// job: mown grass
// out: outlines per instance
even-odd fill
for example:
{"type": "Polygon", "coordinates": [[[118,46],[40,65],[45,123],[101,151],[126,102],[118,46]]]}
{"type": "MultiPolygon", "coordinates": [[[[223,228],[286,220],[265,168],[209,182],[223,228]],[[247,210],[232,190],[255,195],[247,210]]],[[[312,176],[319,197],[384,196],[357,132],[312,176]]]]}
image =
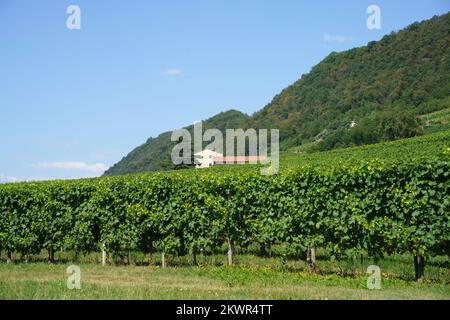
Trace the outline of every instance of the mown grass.
{"type": "Polygon", "coordinates": [[[98,263],[100,256],[93,254],[82,258],[76,263],[81,269],[81,290],[69,290],[66,284],[68,275],[65,269],[74,262],[69,261],[70,254],[59,253],[59,262],[50,265],[44,262],[44,256],[38,256],[28,263],[16,261],[12,264],[0,263],[0,299],[450,299],[450,271],[447,257],[438,257],[428,262],[425,282],[419,283],[412,280],[413,268],[409,257],[397,256],[377,262],[382,272],[382,290],[368,290],[366,269],[373,261],[366,259],[362,264],[353,260],[335,261],[318,260],[318,273],[310,273],[304,261],[277,257],[267,258],[246,254],[236,255],[236,267],[226,267],[224,255],[199,256],[197,266],[192,266],[190,257],[169,257],[169,267],[164,269],[159,267],[159,258],[155,256],[153,266],[144,265],[146,256],[133,254],[133,264],[125,265],[119,261],[103,267],[98,263]]]}

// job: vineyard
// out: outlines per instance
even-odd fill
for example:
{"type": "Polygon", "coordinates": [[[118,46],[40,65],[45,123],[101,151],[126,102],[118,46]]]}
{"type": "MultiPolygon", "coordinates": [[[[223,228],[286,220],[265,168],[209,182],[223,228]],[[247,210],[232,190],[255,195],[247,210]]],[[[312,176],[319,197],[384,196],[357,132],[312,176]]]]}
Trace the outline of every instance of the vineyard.
{"type": "MultiPolygon", "coordinates": [[[[283,244],[290,255],[307,254],[311,268],[316,268],[314,254],[316,248],[324,248],[334,259],[365,254],[376,259],[393,254],[408,254],[415,263],[416,279],[422,278],[427,257],[450,254],[450,175],[449,148],[426,156],[394,157],[386,160],[350,158],[340,164],[286,166],[277,176],[261,176],[257,170],[247,169],[184,170],[159,173],[77,180],[19,183],[0,185],[0,246],[10,261],[12,254],[19,253],[24,259],[47,249],[49,261],[53,261],[55,251],[63,249],[82,254],[102,251],[109,257],[127,258],[131,252],[140,251],[151,257],[156,252],[160,253],[163,267],[167,264],[165,255],[192,255],[194,262],[197,254],[214,253],[226,243],[228,250],[228,264],[233,265],[233,249],[257,245],[264,252],[270,252],[271,246],[283,244]]],[[[421,137],[436,147],[435,139],[447,140],[448,134],[421,137]]]]}
{"type": "Polygon", "coordinates": [[[349,148],[337,149],[329,151],[312,153],[305,153],[287,152],[281,156],[281,163],[282,167],[289,167],[303,165],[310,165],[314,166],[319,165],[336,165],[346,161],[361,160],[382,159],[388,161],[395,161],[401,159],[407,160],[412,158],[417,159],[426,159],[439,154],[450,144],[450,130],[444,130],[444,131],[406,139],[349,148]]]}

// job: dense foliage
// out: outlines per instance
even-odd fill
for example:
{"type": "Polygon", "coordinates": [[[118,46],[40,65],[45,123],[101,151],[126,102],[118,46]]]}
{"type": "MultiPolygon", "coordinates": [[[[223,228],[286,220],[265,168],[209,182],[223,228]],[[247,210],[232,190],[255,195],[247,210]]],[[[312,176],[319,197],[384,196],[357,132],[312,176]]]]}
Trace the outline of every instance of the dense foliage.
{"type": "MultiPolygon", "coordinates": [[[[379,41],[370,43],[366,46],[338,53],[333,52],[309,72],[279,94],[265,107],[250,117],[236,111],[230,111],[218,115],[205,121],[218,129],[247,127],[260,128],[275,128],[280,130],[281,147],[285,150],[295,146],[303,146],[314,141],[320,142],[314,147],[322,151],[346,146],[367,144],[417,135],[422,131],[415,117],[446,108],[450,105],[450,13],[419,23],[415,23],[403,30],[385,36],[379,41]],[[349,128],[353,120],[357,125],[353,128],[349,128]]],[[[166,132],[155,138],[151,138],[144,144],[137,148],[106,172],[106,176],[136,172],[151,171],[173,168],[169,160],[173,145],[170,141],[170,133],[166,132]]]]}
{"type": "Polygon", "coordinates": [[[366,160],[351,161],[343,165],[290,168],[275,176],[263,176],[252,170],[234,172],[225,170],[219,174],[211,171],[183,171],[81,180],[7,184],[0,186],[0,246],[3,250],[29,255],[47,249],[50,253],[60,248],[64,248],[86,253],[104,248],[111,254],[125,256],[131,249],[149,253],[157,250],[175,254],[210,252],[227,242],[232,246],[246,246],[256,243],[266,248],[275,243],[284,243],[294,252],[301,252],[312,246],[327,248],[336,257],[366,253],[374,257],[395,253],[408,253],[415,256],[426,256],[450,253],[450,173],[449,152],[448,148],[441,156],[429,159],[392,161],[366,160]]]}
{"type": "MultiPolygon", "coordinates": [[[[276,96],[270,104],[253,116],[258,127],[279,127],[285,146],[300,145],[313,139],[326,139],[336,131],[348,128],[353,120],[362,125],[368,125],[381,112],[389,111],[400,116],[405,112],[415,115],[423,114],[449,107],[450,99],[450,13],[419,23],[415,23],[403,30],[383,37],[380,41],[370,43],[366,46],[339,53],[334,52],[313,68],[310,73],[303,75],[299,80],[276,96]]],[[[360,137],[356,136],[355,145],[360,137]]]]}

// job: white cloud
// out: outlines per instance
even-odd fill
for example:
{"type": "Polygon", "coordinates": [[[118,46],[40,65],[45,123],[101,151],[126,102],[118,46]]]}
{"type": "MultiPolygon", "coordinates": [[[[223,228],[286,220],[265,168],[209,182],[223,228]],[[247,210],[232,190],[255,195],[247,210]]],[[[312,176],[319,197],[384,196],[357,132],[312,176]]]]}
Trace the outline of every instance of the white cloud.
{"type": "Polygon", "coordinates": [[[0,174],[0,183],[7,183],[18,182],[19,180],[19,179],[13,176],[7,176],[3,174],[0,174]]]}
{"type": "Polygon", "coordinates": [[[169,68],[171,69],[166,69],[164,72],[165,75],[171,76],[175,76],[179,75],[183,73],[183,70],[175,68],[169,68]]]}
{"type": "Polygon", "coordinates": [[[58,169],[70,171],[77,170],[82,171],[86,171],[91,172],[96,174],[100,174],[109,168],[105,164],[101,163],[88,164],[84,162],[70,161],[72,162],[47,162],[31,164],[33,168],[54,169],[58,169]]]}
{"type": "Polygon", "coordinates": [[[342,43],[351,41],[355,40],[355,38],[350,36],[336,35],[324,34],[322,37],[323,41],[328,42],[335,42],[342,43]]]}

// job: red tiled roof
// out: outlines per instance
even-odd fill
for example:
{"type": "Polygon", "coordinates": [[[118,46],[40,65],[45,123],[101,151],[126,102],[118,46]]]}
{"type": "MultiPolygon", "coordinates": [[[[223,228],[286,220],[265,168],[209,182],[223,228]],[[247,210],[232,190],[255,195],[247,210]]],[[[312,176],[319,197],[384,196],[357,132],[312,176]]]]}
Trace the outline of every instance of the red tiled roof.
{"type": "Polygon", "coordinates": [[[223,156],[219,157],[213,157],[213,161],[217,163],[240,163],[253,162],[257,162],[266,160],[266,157],[258,156],[223,156]]]}

